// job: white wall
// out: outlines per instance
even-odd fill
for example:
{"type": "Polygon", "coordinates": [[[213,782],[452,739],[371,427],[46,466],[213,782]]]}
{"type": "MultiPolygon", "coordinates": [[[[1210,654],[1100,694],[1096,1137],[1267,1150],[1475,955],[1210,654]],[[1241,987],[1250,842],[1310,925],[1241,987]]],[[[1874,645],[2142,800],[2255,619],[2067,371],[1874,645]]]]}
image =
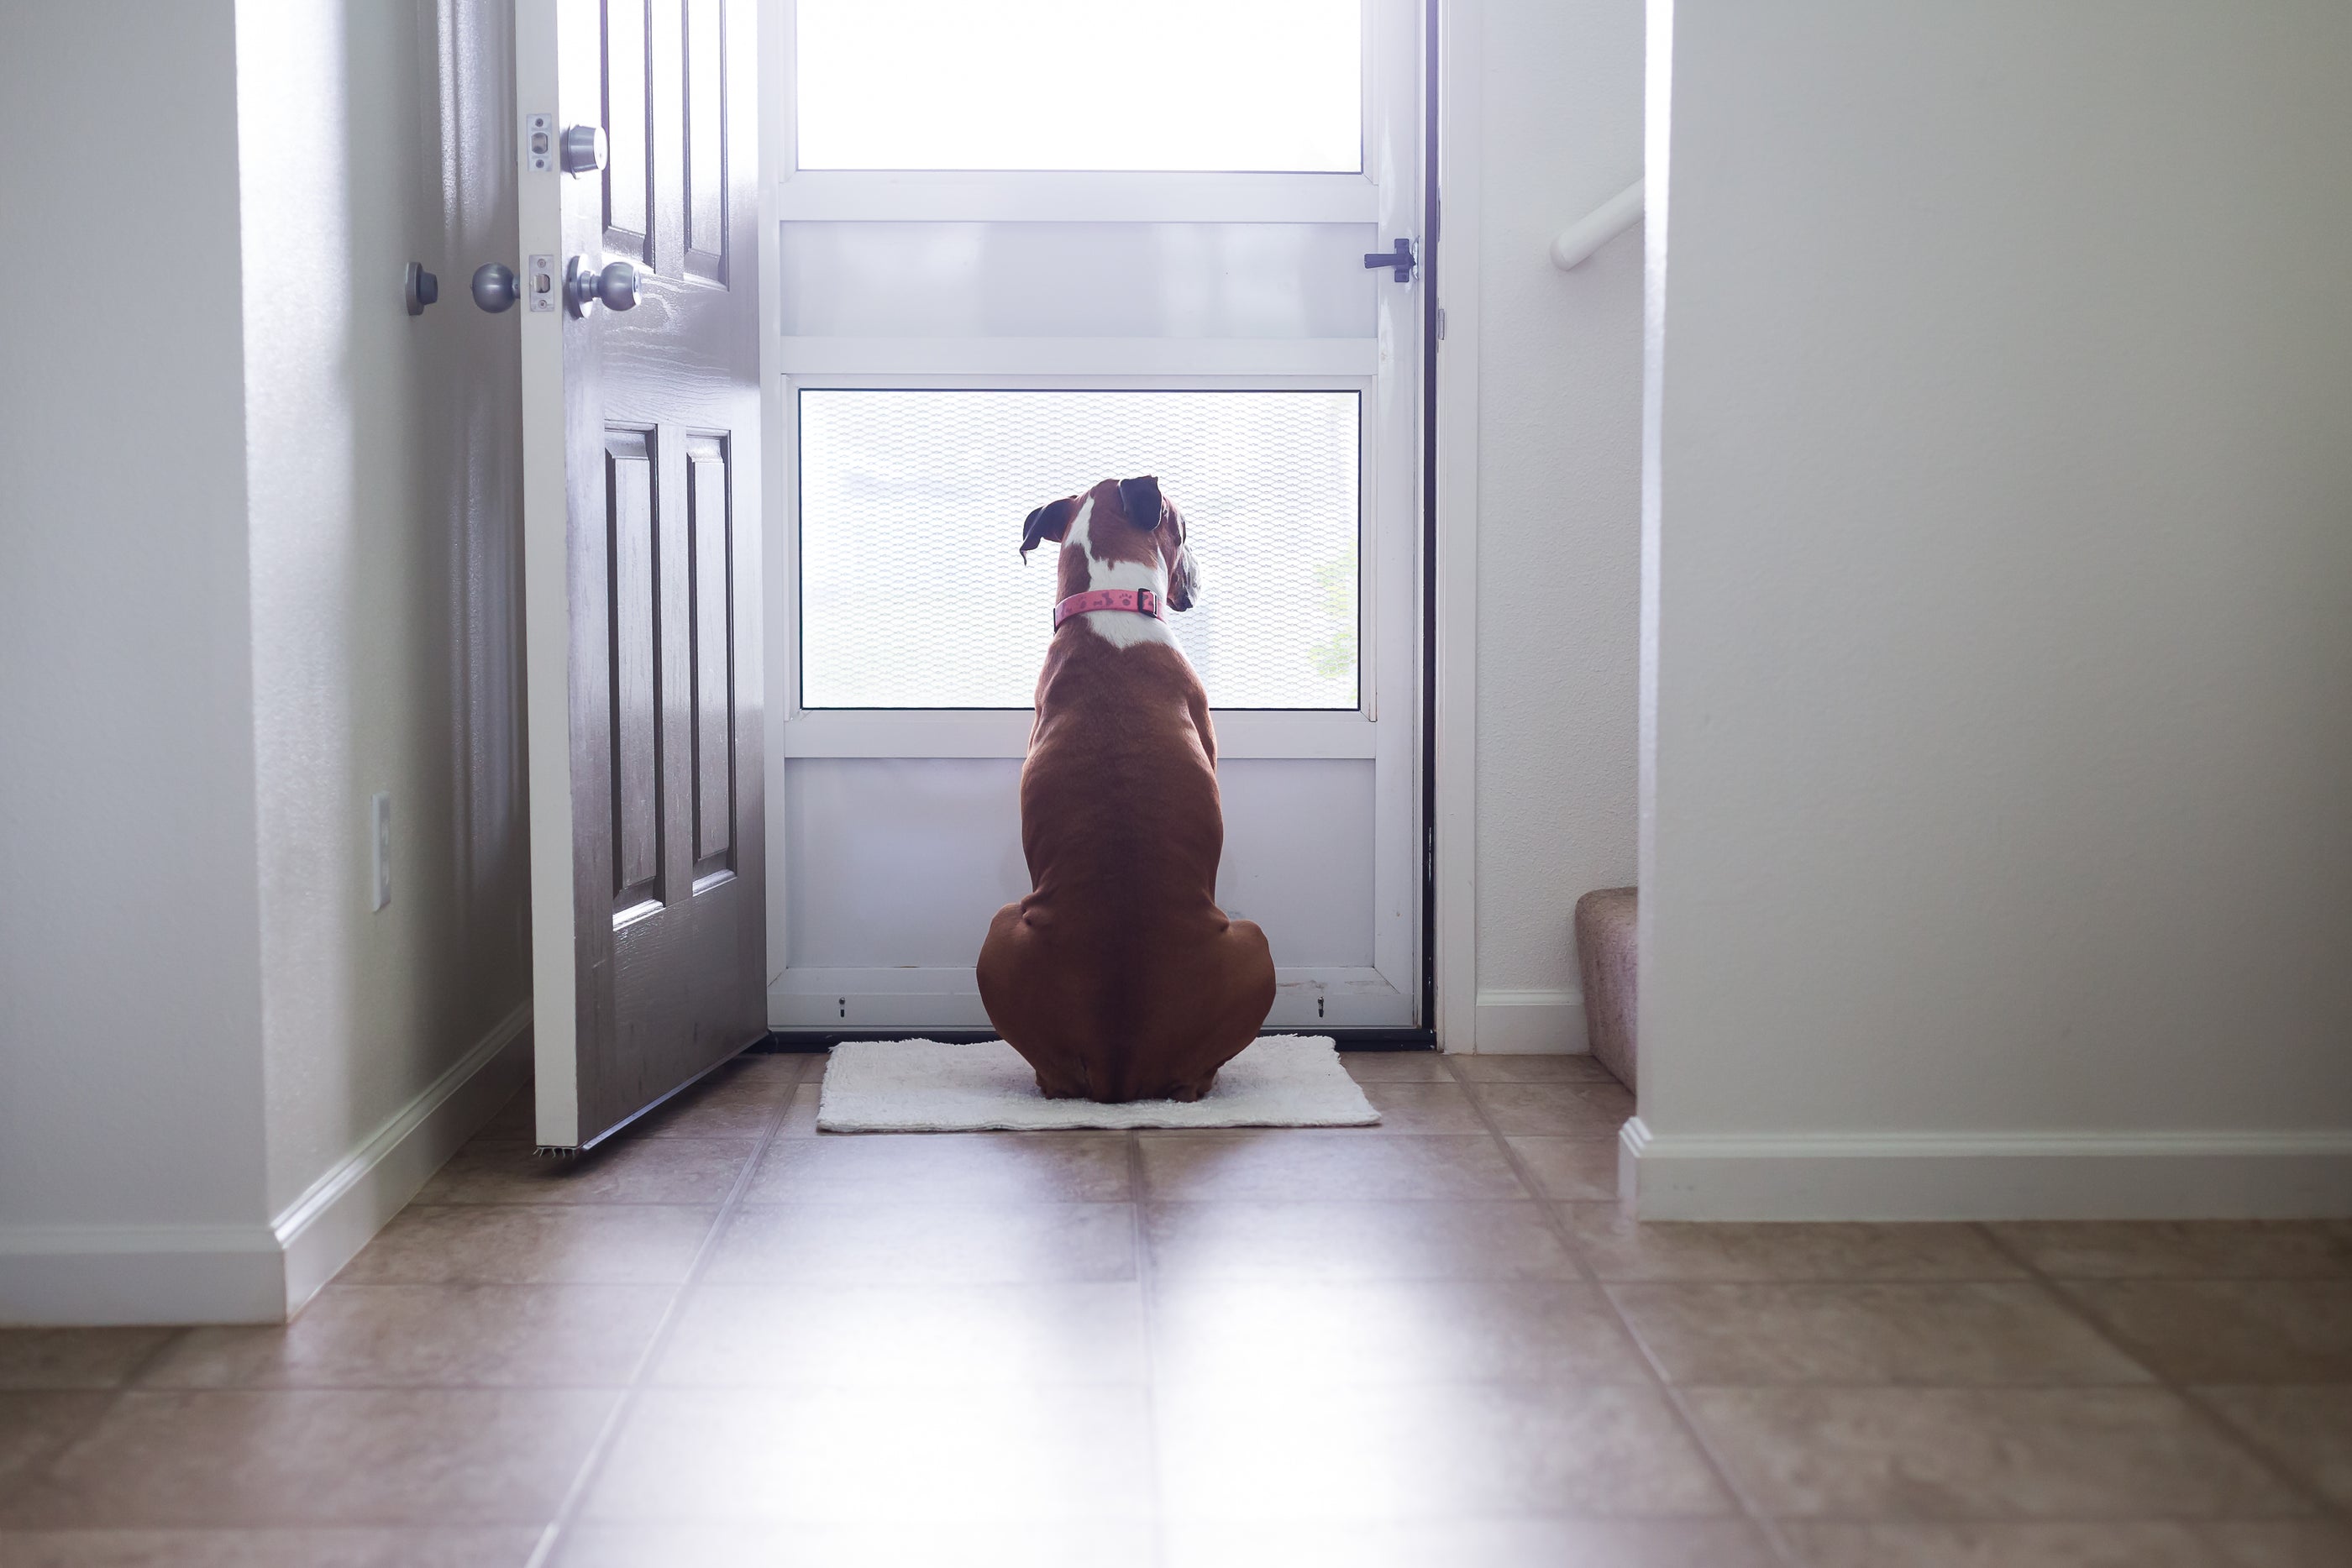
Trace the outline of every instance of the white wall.
{"type": "Polygon", "coordinates": [[[254,844],[233,39],[228,6],[93,3],[0,10],[0,206],[16,260],[15,297],[0,335],[0,1312],[13,1305],[19,1257],[63,1243],[82,1252],[81,1278],[106,1273],[141,1228],[173,1228],[234,1251],[259,1210],[263,1139],[257,1039],[261,1008],[254,844]]]}
{"type": "Polygon", "coordinates": [[[340,6],[222,0],[207,6],[16,6],[0,25],[1,212],[62,259],[72,291],[14,314],[0,370],[0,862],[9,869],[0,920],[0,1321],[174,1321],[277,1317],[329,1277],[520,1078],[529,997],[519,649],[514,324],[478,314],[465,296],[473,263],[511,254],[509,25],[494,0],[349,0],[340,6]],[[395,796],[392,906],[368,912],[367,800],[378,789],[395,796]],[[404,313],[401,272],[412,256],[442,275],[449,295],[421,319],[404,313]],[[155,156],[155,126],[172,127],[171,156],[155,156]]]}
{"type": "MultiPolygon", "coordinates": [[[[1476,233],[1476,936],[1479,1051],[1582,1050],[1585,1042],[1570,917],[1578,895],[1634,881],[1642,278],[1638,230],[1569,274],[1549,264],[1551,237],[1642,174],[1643,14],[1641,0],[1462,0],[1476,45],[1467,61],[1451,60],[1442,90],[1467,109],[1475,157],[1474,193],[1476,233]]],[[[1458,287],[1441,278],[1450,306],[1458,287]]]]}
{"type": "Polygon", "coordinates": [[[1672,7],[1671,111],[1654,88],[1651,263],[1660,319],[1645,699],[1656,737],[1644,821],[1641,1204],[1651,1214],[2286,1212],[2352,1206],[2352,299],[2343,282],[2352,246],[2352,9],[2324,0],[2214,6],[2013,1],[1961,5],[1682,0],[1672,7]]]}
{"type": "Polygon", "coordinates": [[[519,651],[515,318],[483,315],[466,294],[474,264],[513,257],[507,35],[470,26],[479,5],[417,0],[348,0],[335,6],[247,0],[237,8],[245,252],[268,269],[245,298],[257,754],[269,1142],[268,1202],[279,1214],[529,1000],[519,651]],[[372,913],[367,810],[376,790],[393,795],[393,900],[372,913]],[[416,319],[402,308],[403,267],[414,258],[441,277],[446,298],[416,319]]]}

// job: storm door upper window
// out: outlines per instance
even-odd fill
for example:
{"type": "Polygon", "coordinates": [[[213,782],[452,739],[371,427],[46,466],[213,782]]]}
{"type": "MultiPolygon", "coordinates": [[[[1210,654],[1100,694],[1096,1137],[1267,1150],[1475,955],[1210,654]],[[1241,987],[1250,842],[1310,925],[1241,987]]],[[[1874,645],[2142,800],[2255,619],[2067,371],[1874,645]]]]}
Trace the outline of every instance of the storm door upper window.
{"type": "Polygon", "coordinates": [[[1148,5],[1132,0],[798,0],[796,40],[798,166],[812,170],[1358,172],[1362,168],[1360,0],[1192,0],[1148,5]]]}

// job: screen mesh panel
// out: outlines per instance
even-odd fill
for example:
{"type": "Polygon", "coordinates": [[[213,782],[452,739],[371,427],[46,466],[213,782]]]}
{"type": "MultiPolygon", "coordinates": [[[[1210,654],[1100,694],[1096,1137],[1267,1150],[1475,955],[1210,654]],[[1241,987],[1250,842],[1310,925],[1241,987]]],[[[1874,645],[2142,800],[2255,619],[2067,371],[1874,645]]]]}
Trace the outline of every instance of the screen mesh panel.
{"type": "Polygon", "coordinates": [[[1181,5],[1120,0],[799,0],[797,37],[798,165],[805,169],[1347,172],[1360,170],[1360,0],[1185,0],[1181,5]]]}
{"type": "Polygon", "coordinates": [[[1154,474],[1185,518],[1202,587],[1194,609],[1168,618],[1216,707],[1350,710],[1358,706],[1359,394],[1351,392],[1065,392],[804,390],[799,394],[803,706],[809,708],[1028,707],[1051,632],[1057,546],[1043,543],[1024,567],[1017,552],[1025,517],[1032,508],[1107,480],[1154,474]]]}

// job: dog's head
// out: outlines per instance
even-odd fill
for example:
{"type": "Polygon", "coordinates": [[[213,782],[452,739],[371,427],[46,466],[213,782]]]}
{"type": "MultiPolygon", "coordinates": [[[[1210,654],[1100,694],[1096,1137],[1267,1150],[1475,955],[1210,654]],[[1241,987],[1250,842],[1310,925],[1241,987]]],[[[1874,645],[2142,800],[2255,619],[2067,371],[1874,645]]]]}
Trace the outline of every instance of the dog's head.
{"type": "Polygon", "coordinates": [[[1097,586],[1125,586],[1110,580],[1116,572],[1095,572],[1096,564],[1111,569],[1123,562],[1164,570],[1167,604],[1176,611],[1190,610],[1199,591],[1199,575],[1188,546],[1185,521],[1176,507],[1162,496],[1156,476],[1103,482],[1078,495],[1056,500],[1033,510],[1025,520],[1021,552],[1024,559],[1043,539],[1066,544],[1074,527],[1079,531],[1084,548],[1062,550],[1057,597],[1067,597],[1097,586]]]}

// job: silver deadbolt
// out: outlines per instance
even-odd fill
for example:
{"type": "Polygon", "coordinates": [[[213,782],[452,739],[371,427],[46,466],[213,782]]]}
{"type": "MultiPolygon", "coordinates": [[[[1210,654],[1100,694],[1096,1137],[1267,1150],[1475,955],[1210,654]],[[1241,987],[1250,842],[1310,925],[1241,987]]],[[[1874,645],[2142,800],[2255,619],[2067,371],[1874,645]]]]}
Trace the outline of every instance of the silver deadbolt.
{"type": "Polygon", "coordinates": [[[599,125],[577,124],[565,128],[562,137],[562,167],[565,172],[575,174],[603,170],[606,163],[608,144],[605,131],[599,125]]]}
{"type": "Polygon", "coordinates": [[[638,303],[639,277],[635,267],[625,261],[614,261],[599,269],[584,256],[573,256],[566,267],[565,294],[572,315],[583,316],[599,301],[614,311],[627,311],[638,303]]]}
{"type": "Polygon", "coordinates": [[[502,264],[488,263],[478,268],[472,276],[471,291],[474,300],[480,308],[490,313],[501,313],[519,302],[520,292],[514,273],[502,264]]]}

